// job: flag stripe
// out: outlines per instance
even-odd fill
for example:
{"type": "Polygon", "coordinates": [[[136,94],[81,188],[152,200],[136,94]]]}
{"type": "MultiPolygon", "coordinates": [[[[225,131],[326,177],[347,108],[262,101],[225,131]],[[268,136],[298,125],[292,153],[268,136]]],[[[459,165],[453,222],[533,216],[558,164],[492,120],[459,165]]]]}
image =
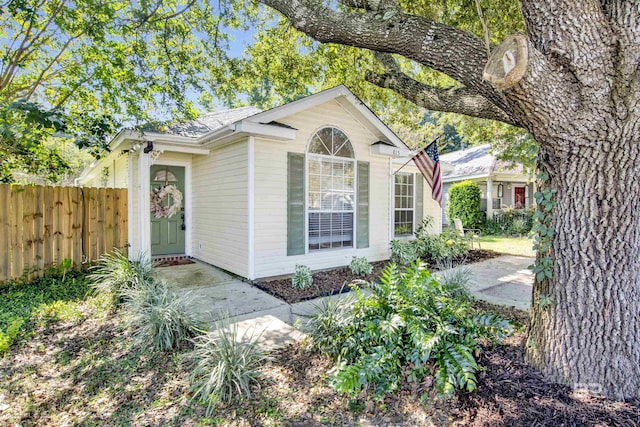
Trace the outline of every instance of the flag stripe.
{"type": "Polygon", "coordinates": [[[423,176],[432,189],[432,198],[442,207],[442,183],[440,163],[436,144],[437,138],[423,150],[416,154],[412,159],[423,176]]]}

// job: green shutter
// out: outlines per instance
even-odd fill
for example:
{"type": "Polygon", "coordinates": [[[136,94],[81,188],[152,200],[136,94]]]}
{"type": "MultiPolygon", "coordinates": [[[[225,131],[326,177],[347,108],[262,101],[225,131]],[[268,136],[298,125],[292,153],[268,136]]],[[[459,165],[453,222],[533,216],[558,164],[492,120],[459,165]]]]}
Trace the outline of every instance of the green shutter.
{"type": "Polygon", "coordinates": [[[424,181],[423,177],[421,173],[416,173],[415,176],[416,196],[415,205],[415,222],[416,228],[420,226],[424,216],[424,202],[423,198],[424,194],[424,181]]]}
{"type": "Polygon", "coordinates": [[[305,155],[296,153],[288,153],[287,195],[287,255],[297,255],[305,253],[305,237],[304,233],[305,227],[305,155]]]}
{"type": "Polygon", "coordinates": [[[365,248],[369,247],[369,187],[369,163],[357,161],[357,198],[356,221],[357,242],[356,245],[357,248],[365,248]]]}

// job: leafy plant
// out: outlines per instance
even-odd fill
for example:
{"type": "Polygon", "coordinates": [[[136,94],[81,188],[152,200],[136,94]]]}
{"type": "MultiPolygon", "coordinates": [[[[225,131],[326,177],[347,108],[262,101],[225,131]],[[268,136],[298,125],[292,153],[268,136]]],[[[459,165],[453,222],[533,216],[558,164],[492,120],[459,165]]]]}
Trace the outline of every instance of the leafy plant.
{"type": "Polygon", "coordinates": [[[113,253],[102,255],[96,266],[91,269],[92,273],[89,276],[92,287],[101,293],[106,293],[112,296],[113,300],[116,305],[120,303],[122,299],[121,297],[137,286],[154,280],[152,274],[152,262],[146,254],[141,253],[133,260],[129,260],[127,254],[115,248],[113,253]]]}
{"type": "Polygon", "coordinates": [[[412,241],[407,241],[393,240],[390,242],[391,252],[391,261],[398,264],[405,265],[409,264],[414,261],[415,261],[418,255],[416,244],[412,241]]]}
{"type": "Polygon", "coordinates": [[[295,270],[294,274],[292,278],[292,284],[293,288],[298,289],[304,289],[308,287],[313,283],[313,279],[311,271],[309,267],[300,264],[296,264],[295,270]]]}
{"type": "Polygon", "coordinates": [[[437,263],[443,260],[462,257],[468,253],[469,249],[469,241],[454,230],[449,229],[445,229],[438,235],[428,235],[418,238],[414,241],[414,245],[417,251],[417,255],[422,259],[437,263]]]}
{"type": "Polygon", "coordinates": [[[495,218],[487,218],[481,228],[483,235],[499,235],[503,233],[505,228],[502,223],[498,222],[495,218]]]}
{"type": "Polygon", "coordinates": [[[517,234],[520,236],[529,232],[531,228],[532,227],[529,227],[525,219],[523,218],[518,218],[514,220],[509,228],[510,232],[513,233],[517,234]]]}
{"type": "Polygon", "coordinates": [[[390,264],[383,272],[379,282],[368,284],[370,296],[356,288],[357,300],[352,312],[347,316],[328,322],[327,330],[334,330],[332,341],[327,342],[314,338],[317,345],[336,360],[331,381],[338,391],[354,396],[365,390],[378,399],[397,389],[401,380],[419,381],[427,376],[434,376],[437,388],[446,395],[450,394],[456,389],[474,390],[476,386],[475,374],[479,368],[474,355],[478,353],[479,339],[498,339],[511,330],[508,322],[496,316],[481,314],[475,311],[468,301],[456,297],[452,290],[441,283],[427,271],[424,264],[418,261],[401,272],[395,264],[390,264]]]}
{"type": "Polygon", "coordinates": [[[350,268],[352,273],[357,276],[365,276],[371,274],[373,268],[371,264],[367,261],[366,257],[358,257],[354,256],[350,264],[350,268]]]}
{"type": "Polygon", "coordinates": [[[452,185],[448,190],[449,197],[447,205],[446,213],[450,223],[456,218],[460,218],[465,228],[478,228],[485,218],[481,209],[481,192],[478,184],[470,180],[466,180],[452,185]]]}
{"type": "Polygon", "coordinates": [[[206,416],[213,416],[218,401],[231,403],[251,396],[251,384],[258,384],[260,373],[258,369],[267,357],[257,344],[258,337],[247,331],[240,335],[236,324],[219,323],[213,331],[198,337],[194,339],[194,350],[186,355],[186,359],[192,363],[192,369],[189,378],[192,385],[193,399],[207,405],[206,416]]]}
{"type": "Polygon", "coordinates": [[[16,318],[11,320],[5,332],[0,330],[0,355],[4,354],[8,349],[15,341],[17,337],[24,322],[24,319],[20,318],[16,318]]]}
{"type": "Polygon", "coordinates": [[[188,294],[179,295],[171,292],[166,282],[152,279],[136,283],[131,287],[122,288],[121,294],[124,298],[124,307],[130,314],[134,332],[134,339],[139,345],[160,351],[164,351],[180,347],[190,339],[203,331],[203,326],[198,317],[193,311],[189,309],[190,298],[188,294]]]}

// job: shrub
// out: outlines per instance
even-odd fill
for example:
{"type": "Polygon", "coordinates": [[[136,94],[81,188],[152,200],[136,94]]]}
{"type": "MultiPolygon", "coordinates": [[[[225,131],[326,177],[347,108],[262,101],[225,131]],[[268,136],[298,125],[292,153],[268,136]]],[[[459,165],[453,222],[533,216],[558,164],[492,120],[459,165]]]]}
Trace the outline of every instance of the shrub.
{"type": "Polygon", "coordinates": [[[136,284],[132,287],[123,288],[124,306],[131,316],[131,321],[134,331],[134,341],[143,347],[164,351],[180,347],[203,330],[203,326],[194,312],[188,308],[190,301],[189,294],[177,295],[170,291],[166,282],[150,279],[136,284]]]}
{"type": "Polygon", "coordinates": [[[371,264],[367,261],[366,257],[358,257],[354,256],[350,264],[351,273],[357,276],[365,276],[371,274],[373,268],[371,264]]]}
{"type": "Polygon", "coordinates": [[[495,219],[491,218],[487,218],[481,227],[483,235],[499,235],[504,233],[504,228],[502,224],[495,219]]]}
{"type": "Polygon", "coordinates": [[[99,292],[111,295],[116,306],[121,302],[121,296],[127,293],[128,290],[135,287],[139,284],[145,283],[153,280],[152,271],[152,263],[149,258],[144,254],[139,254],[134,260],[130,261],[125,253],[116,248],[112,253],[101,256],[96,266],[92,268],[92,272],[88,277],[92,281],[91,286],[99,292]]]}
{"type": "Polygon", "coordinates": [[[450,224],[454,219],[459,218],[466,228],[478,228],[483,221],[484,216],[481,210],[481,192],[479,186],[473,181],[468,180],[453,184],[448,191],[449,196],[446,213],[450,224]]]}
{"type": "Polygon", "coordinates": [[[395,264],[390,264],[383,272],[379,283],[369,283],[370,296],[356,288],[357,301],[350,316],[340,322],[343,326],[335,327],[338,331],[333,334],[335,340],[326,350],[336,361],[332,382],[337,391],[354,396],[366,389],[378,399],[397,389],[401,380],[419,381],[428,376],[435,375],[435,383],[439,391],[447,395],[458,389],[474,390],[476,386],[475,372],[479,369],[474,355],[478,352],[480,338],[497,339],[510,331],[510,325],[499,317],[477,313],[467,301],[454,297],[450,289],[444,286],[430,274],[419,260],[401,273],[395,264]]]}
{"type": "Polygon", "coordinates": [[[526,234],[531,230],[533,223],[533,217],[535,210],[533,209],[505,209],[495,214],[494,218],[500,225],[504,233],[506,231],[513,233],[518,233],[512,229],[514,221],[520,220],[524,220],[525,226],[519,225],[522,232],[517,234],[526,234]]]}
{"type": "Polygon", "coordinates": [[[206,416],[211,417],[214,413],[216,404],[219,400],[228,404],[251,396],[251,385],[258,382],[260,374],[258,369],[266,357],[257,344],[257,338],[252,335],[247,336],[247,331],[239,337],[237,325],[230,325],[222,323],[217,325],[215,331],[200,336],[194,339],[194,350],[186,355],[187,360],[191,362],[193,367],[189,378],[192,386],[193,398],[203,404],[207,405],[206,416]]]}
{"type": "Polygon", "coordinates": [[[17,337],[24,322],[23,318],[16,318],[11,320],[5,332],[0,330],[0,355],[4,354],[8,349],[15,341],[17,337]]]}
{"type": "Polygon", "coordinates": [[[423,260],[437,263],[445,259],[460,258],[468,253],[470,246],[469,241],[454,230],[448,229],[444,229],[440,235],[429,235],[415,240],[414,245],[417,250],[417,255],[423,260]]]}
{"type": "Polygon", "coordinates": [[[531,228],[527,224],[526,220],[523,218],[515,218],[508,230],[512,233],[520,235],[520,236],[529,232],[531,228]]]}
{"type": "Polygon", "coordinates": [[[292,278],[292,284],[293,288],[298,289],[304,289],[308,287],[313,283],[313,279],[312,274],[310,268],[304,265],[296,264],[294,274],[292,278]]]}
{"type": "Polygon", "coordinates": [[[417,245],[414,241],[407,241],[393,240],[390,242],[391,252],[391,261],[398,264],[402,265],[406,265],[416,260],[418,256],[417,245]]]}

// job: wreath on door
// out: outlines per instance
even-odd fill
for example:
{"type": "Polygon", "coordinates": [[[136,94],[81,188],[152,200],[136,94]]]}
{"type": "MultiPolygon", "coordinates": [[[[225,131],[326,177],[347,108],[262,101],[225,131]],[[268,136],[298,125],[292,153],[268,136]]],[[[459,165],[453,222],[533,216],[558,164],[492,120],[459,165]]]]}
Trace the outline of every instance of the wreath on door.
{"type": "Polygon", "coordinates": [[[151,196],[151,213],[157,218],[170,218],[181,210],[182,206],[183,196],[179,189],[174,185],[166,185],[164,186],[153,189],[151,196]],[[166,204],[165,200],[169,194],[174,202],[169,206],[166,204]]]}

